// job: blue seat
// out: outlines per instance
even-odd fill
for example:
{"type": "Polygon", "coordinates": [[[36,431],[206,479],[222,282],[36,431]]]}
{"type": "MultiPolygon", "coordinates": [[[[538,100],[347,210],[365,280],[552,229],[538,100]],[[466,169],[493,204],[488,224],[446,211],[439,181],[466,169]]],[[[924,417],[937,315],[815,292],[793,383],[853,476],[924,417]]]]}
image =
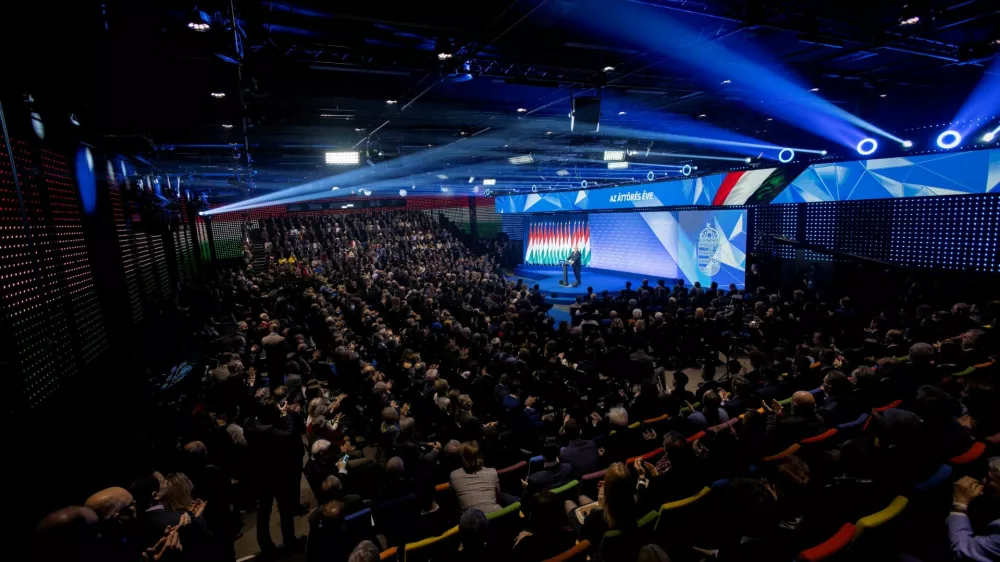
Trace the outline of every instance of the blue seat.
{"type": "Polygon", "coordinates": [[[913,490],[918,493],[923,493],[932,491],[938,487],[950,484],[950,478],[953,472],[953,468],[947,464],[942,464],[934,475],[925,480],[914,485],[913,490]]]}

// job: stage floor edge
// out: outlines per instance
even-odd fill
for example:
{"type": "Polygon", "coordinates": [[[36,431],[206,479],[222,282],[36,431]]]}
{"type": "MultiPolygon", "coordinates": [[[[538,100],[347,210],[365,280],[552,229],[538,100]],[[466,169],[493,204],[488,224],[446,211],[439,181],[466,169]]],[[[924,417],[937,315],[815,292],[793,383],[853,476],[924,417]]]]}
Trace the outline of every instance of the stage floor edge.
{"type": "MultiPolygon", "coordinates": [[[[655,286],[659,278],[636,273],[616,271],[582,269],[581,277],[581,285],[577,287],[565,287],[558,285],[562,278],[562,266],[545,266],[527,265],[521,264],[514,269],[514,279],[523,278],[532,280],[538,284],[542,292],[552,304],[570,304],[575,301],[576,297],[587,295],[587,287],[592,287],[595,293],[600,293],[606,289],[611,295],[616,296],[625,288],[625,283],[631,281],[633,289],[637,289],[644,279],[648,279],[650,284],[655,286]]],[[[672,287],[675,279],[664,279],[668,287],[672,287]]],[[[569,282],[573,284],[574,278],[571,270],[569,276],[569,282]]]]}

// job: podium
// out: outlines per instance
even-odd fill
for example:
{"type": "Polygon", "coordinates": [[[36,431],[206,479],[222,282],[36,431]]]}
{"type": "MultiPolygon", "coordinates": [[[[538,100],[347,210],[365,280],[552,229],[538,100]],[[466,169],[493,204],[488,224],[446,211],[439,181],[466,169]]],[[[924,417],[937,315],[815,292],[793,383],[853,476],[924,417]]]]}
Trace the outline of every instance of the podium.
{"type": "Polygon", "coordinates": [[[559,281],[560,286],[569,287],[568,275],[569,269],[571,265],[569,261],[564,261],[562,264],[563,279],[559,281]]]}

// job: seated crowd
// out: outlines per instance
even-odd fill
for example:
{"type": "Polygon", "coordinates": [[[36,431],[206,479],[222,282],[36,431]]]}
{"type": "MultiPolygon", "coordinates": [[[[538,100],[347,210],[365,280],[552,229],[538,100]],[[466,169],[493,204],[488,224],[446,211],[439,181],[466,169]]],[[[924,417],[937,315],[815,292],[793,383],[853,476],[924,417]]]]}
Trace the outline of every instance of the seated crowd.
{"type": "Polygon", "coordinates": [[[806,286],[757,289],[644,282],[615,294],[592,292],[570,307],[571,321],[555,323],[538,288],[507,280],[492,256],[477,256],[426,213],[395,211],[260,220],[267,267],[220,273],[208,282],[236,321],[235,331],[215,341],[201,395],[176,429],[178,450],[163,452],[162,464],[46,517],[37,527],[36,550],[41,560],[234,560],[241,511],[257,511],[256,537],[263,557],[278,557],[305,549],[309,561],[446,559],[543,561],[569,551],[610,560],[792,560],[817,545],[831,550],[846,531],[853,559],[907,557],[924,560],[1000,560],[1000,397],[996,385],[1000,301],[936,311],[907,294],[878,311],[858,310],[847,296],[831,307],[823,294],[806,286]],[[279,513],[282,547],[277,549],[268,528],[274,503],[279,513]],[[317,503],[310,512],[299,500],[303,476],[317,503]],[[294,519],[308,517],[308,538],[296,538],[294,519]],[[695,385],[682,368],[700,367],[702,381],[695,385]]]}

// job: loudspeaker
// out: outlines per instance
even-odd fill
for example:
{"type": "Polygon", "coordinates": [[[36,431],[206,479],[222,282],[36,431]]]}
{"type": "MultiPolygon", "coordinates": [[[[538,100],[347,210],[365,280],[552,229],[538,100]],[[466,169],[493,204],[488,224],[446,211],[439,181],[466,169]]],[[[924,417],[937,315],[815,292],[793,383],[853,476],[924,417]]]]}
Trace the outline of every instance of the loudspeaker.
{"type": "Polygon", "coordinates": [[[584,133],[599,132],[599,126],[601,99],[597,97],[580,97],[572,99],[571,131],[576,131],[584,133]]]}

